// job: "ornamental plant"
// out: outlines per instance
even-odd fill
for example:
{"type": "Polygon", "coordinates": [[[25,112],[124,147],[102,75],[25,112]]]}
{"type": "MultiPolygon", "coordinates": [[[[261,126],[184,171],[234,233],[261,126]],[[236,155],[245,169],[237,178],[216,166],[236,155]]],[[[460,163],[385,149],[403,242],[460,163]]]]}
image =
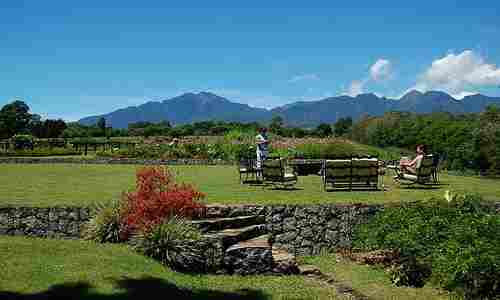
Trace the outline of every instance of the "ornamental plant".
{"type": "Polygon", "coordinates": [[[483,202],[480,196],[475,194],[459,195],[446,190],[444,199],[435,199],[412,203],[406,203],[396,208],[386,208],[368,223],[357,227],[354,240],[354,247],[367,250],[382,249],[397,250],[403,260],[391,270],[391,278],[395,284],[422,286],[428,278],[445,288],[464,295],[466,299],[498,299],[494,297],[500,294],[500,216],[490,204],[483,202]]]}
{"type": "Polygon", "coordinates": [[[118,243],[122,241],[121,237],[122,223],[122,214],[121,203],[118,201],[111,201],[103,203],[96,203],[94,209],[94,216],[84,225],[83,236],[84,239],[94,241],[100,243],[118,243]]]}
{"type": "Polygon", "coordinates": [[[162,222],[151,227],[150,230],[138,232],[131,237],[131,244],[135,250],[142,254],[155,259],[175,270],[185,272],[204,271],[205,264],[204,259],[202,237],[200,230],[179,216],[176,216],[166,219],[162,222]]]}
{"type": "Polygon", "coordinates": [[[200,201],[204,198],[204,194],[191,185],[183,183],[176,183],[173,174],[165,167],[145,167],[138,170],[136,174],[136,191],[123,193],[122,198],[123,210],[124,210],[122,223],[124,227],[123,233],[127,239],[132,232],[147,232],[152,229],[155,225],[162,223],[165,219],[175,216],[188,218],[193,216],[197,212],[204,209],[204,205],[200,201]]]}

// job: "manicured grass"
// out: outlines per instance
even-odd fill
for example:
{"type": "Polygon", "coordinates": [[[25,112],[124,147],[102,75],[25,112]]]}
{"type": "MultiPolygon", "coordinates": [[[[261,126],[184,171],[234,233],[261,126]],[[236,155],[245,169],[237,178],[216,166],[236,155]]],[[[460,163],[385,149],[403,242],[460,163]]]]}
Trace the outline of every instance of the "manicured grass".
{"type": "MultiPolygon", "coordinates": [[[[196,185],[199,189],[207,194],[206,202],[230,204],[244,203],[253,204],[306,204],[329,203],[397,203],[401,201],[420,200],[432,197],[441,197],[447,189],[459,192],[478,192],[487,200],[500,200],[500,180],[446,175],[441,176],[442,185],[434,188],[406,188],[394,184],[390,172],[384,177],[384,183],[387,187],[388,191],[362,191],[350,192],[346,191],[322,192],[320,176],[300,177],[295,190],[276,190],[259,186],[244,185],[240,184],[235,166],[178,166],[169,168],[177,174],[178,181],[182,181],[196,185]]],[[[136,166],[130,165],[28,164],[0,164],[0,205],[52,206],[57,205],[88,205],[96,201],[106,201],[120,196],[121,192],[134,188],[136,166]]]]}
{"type": "Polygon", "coordinates": [[[427,300],[441,300],[450,299],[449,293],[443,290],[437,288],[429,284],[421,288],[399,287],[392,285],[389,277],[381,267],[361,265],[342,259],[337,262],[335,255],[325,255],[305,258],[305,262],[318,266],[322,272],[329,273],[334,273],[337,281],[345,282],[351,285],[353,289],[367,296],[371,299],[404,299],[427,300]]]}
{"type": "Polygon", "coordinates": [[[97,244],[83,241],[41,239],[18,237],[0,237],[0,298],[6,298],[5,291],[17,295],[49,293],[51,299],[56,296],[68,296],[57,299],[156,299],[162,296],[166,299],[334,299],[334,289],[299,276],[251,276],[189,275],[174,272],[154,261],[135,253],[124,245],[97,244]],[[65,288],[57,287],[64,284],[65,288]]]}

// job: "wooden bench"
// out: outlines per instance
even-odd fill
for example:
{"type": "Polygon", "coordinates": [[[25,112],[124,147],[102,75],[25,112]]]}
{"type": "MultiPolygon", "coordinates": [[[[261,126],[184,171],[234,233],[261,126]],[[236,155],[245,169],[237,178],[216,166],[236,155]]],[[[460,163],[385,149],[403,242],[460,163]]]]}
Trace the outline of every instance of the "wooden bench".
{"type": "Polygon", "coordinates": [[[346,189],[350,190],[357,189],[363,189],[378,190],[379,188],[380,161],[375,157],[350,157],[348,158],[344,158],[328,160],[324,160],[321,175],[322,173],[323,190],[327,190],[327,186],[330,184],[333,189],[346,189]]]}
{"type": "Polygon", "coordinates": [[[272,185],[276,187],[281,187],[288,188],[294,186],[297,182],[297,174],[293,173],[286,172],[286,161],[283,159],[265,159],[262,164],[262,177],[264,185],[272,185]]]}

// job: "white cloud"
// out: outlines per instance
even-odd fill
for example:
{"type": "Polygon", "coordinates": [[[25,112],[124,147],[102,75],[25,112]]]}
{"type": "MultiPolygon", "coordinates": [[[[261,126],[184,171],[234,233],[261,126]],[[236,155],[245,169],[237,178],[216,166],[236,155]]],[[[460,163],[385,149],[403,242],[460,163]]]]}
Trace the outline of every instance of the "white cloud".
{"type": "Polygon", "coordinates": [[[375,81],[385,81],[391,78],[392,74],[392,64],[389,60],[385,59],[378,59],[370,68],[370,78],[375,81]]]}
{"type": "Polygon", "coordinates": [[[435,60],[429,68],[421,75],[420,75],[414,88],[418,90],[425,91],[434,89],[443,90],[453,95],[460,96],[462,95],[473,94],[476,89],[483,87],[496,86],[500,85],[500,70],[496,65],[487,63],[483,57],[471,50],[466,50],[459,54],[451,53],[442,58],[435,60]]]}
{"type": "Polygon", "coordinates": [[[316,74],[310,73],[312,74],[305,74],[293,76],[292,78],[287,81],[290,83],[294,83],[302,81],[315,81],[320,79],[320,77],[316,74]]]}
{"type": "Polygon", "coordinates": [[[347,89],[343,94],[348,96],[354,97],[360,94],[364,93],[364,88],[367,83],[372,82],[381,82],[389,80],[392,77],[393,73],[392,63],[386,59],[379,58],[374,64],[370,66],[369,71],[365,78],[360,80],[353,80],[347,89]]]}
{"type": "Polygon", "coordinates": [[[451,94],[451,95],[453,98],[461,100],[462,99],[467,96],[478,94],[475,92],[470,92],[464,91],[462,92],[461,92],[457,94],[451,94]]]}
{"type": "Polygon", "coordinates": [[[363,89],[366,82],[366,80],[356,80],[352,81],[346,93],[344,94],[350,95],[348,96],[354,97],[358,95],[363,93],[363,89]]]}

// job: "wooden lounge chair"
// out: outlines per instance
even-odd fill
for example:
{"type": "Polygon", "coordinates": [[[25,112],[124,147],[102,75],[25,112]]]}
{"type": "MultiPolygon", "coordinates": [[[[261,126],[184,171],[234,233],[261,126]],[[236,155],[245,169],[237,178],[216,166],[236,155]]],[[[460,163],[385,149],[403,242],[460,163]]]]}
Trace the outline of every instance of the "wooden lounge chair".
{"type": "Polygon", "coordinates": [[[433,155],[426,155],[420,162],[416,167],[416,174],[410,174],[402,172],[403,171],[399,169],[395,169],[397,176],[395,179],[396,182],[409,185],[418,184],[422,185],[433,184],[435,183],[433,176],[434,160],[433,155]]]}
{"type": "Polygon", "coordinates": [[[294,186],[297,182],[297,174],[293,173],[286,172],[285,165],[285,160],[281,159],[267,159],[262,162],[262,173],[263,183],[266,185],[272,185],[275,187],[279,187],[288,188],[294,186]]]}
{"type": "Polygon", "coordinates": [[[440,169],[441,159],[440,155],[433,155],[433,163],[431,175],[432,179],[435,184],[439,184],[439,173],[440,169]]]}
{"type": "Polygon", "coordinates": [[[250,177],[253,181],[257,181],[258,177],[259,173],[260,175],[261,170],[257,168],[256,159],[248,158],[244,158],[239,160],[238,169],[240,183],[244,183],[249,181],[250,177]],[[244,179],[242,178],[245,177],[244,179]]]}
{"type": "Polygon", "coordinates": [[[352,188],[357,188],[366,189],[377,190],[379,185],[379,162],[378,158],[352,158],[351,163],[352,173],[351,177],[352,183],[352,188]]]}

